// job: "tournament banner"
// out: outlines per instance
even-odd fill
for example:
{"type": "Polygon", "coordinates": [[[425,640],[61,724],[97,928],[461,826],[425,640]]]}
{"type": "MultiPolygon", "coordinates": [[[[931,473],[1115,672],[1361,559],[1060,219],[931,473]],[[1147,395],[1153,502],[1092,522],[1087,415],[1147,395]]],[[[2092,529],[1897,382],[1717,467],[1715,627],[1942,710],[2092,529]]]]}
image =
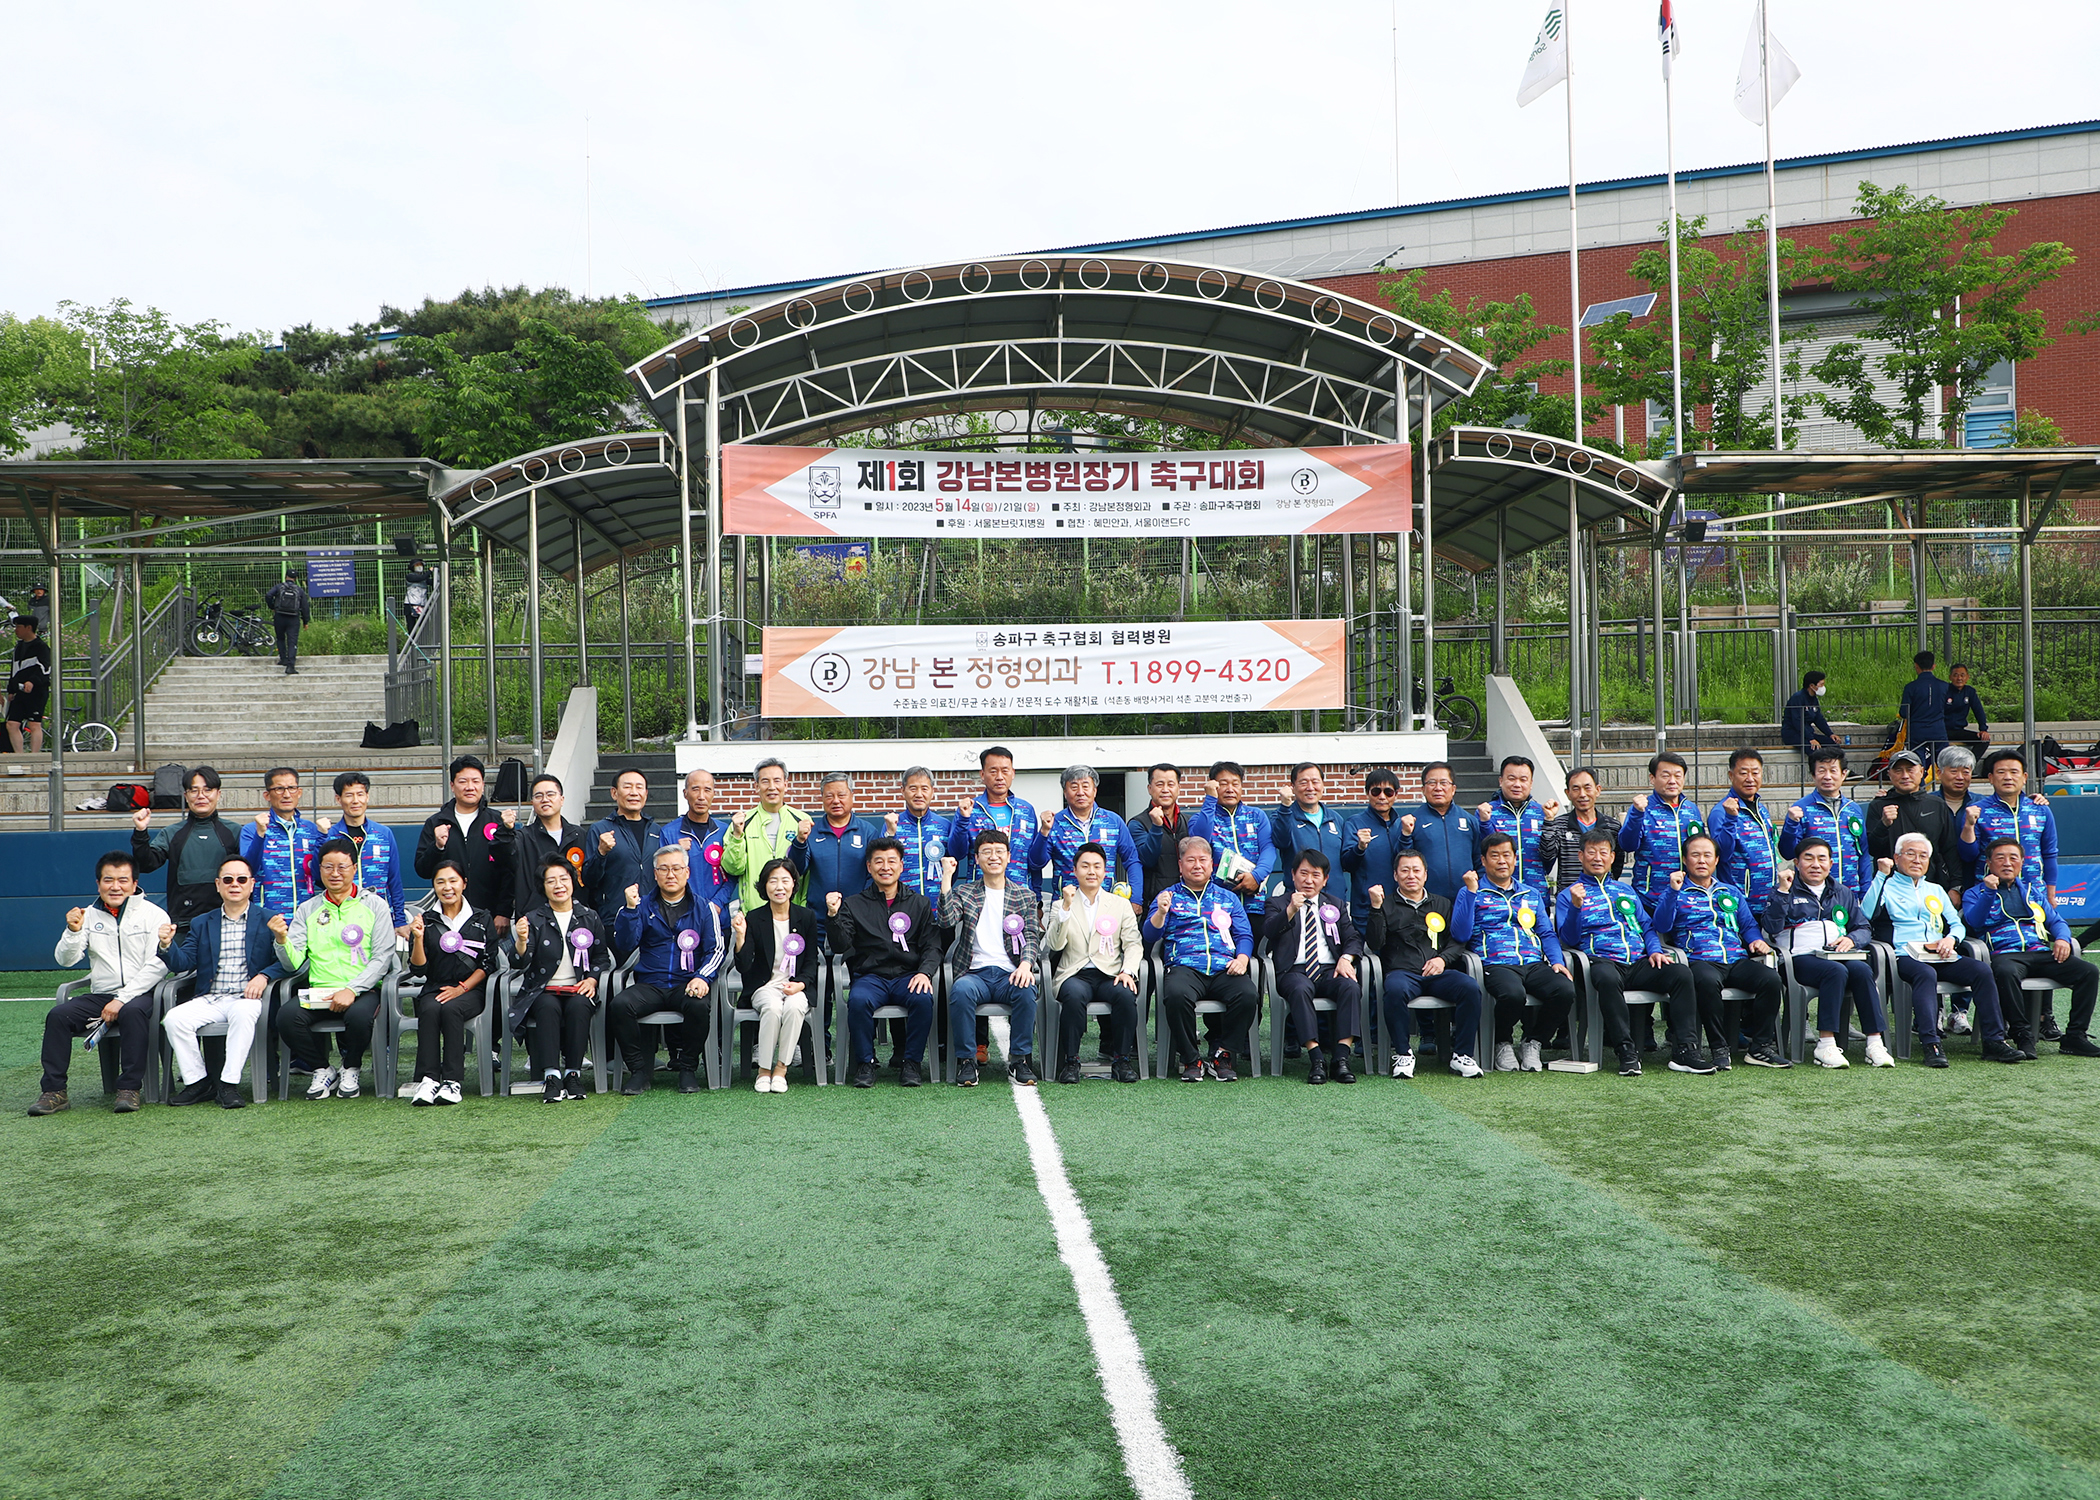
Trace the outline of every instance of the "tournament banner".
{"type": "Polygon", "coordinates": [[[946,713],[1220,711],[1338,708],[1344,706],[1344,634],[1341,620],[1281,620],[1137,625],[770,627],[763,632],[762,713],[768,717],[929,715],[946,713]]]}
{"type": "Polygon", "coordinates": [[[970,454],[730,444],[721,449],[724,529],[727,534],[932,539],[942,537],[1206,537],[1388,532],[1410,529],[1410,446],[1404,444],[1178,453],[1064,455],[970,454]]]}

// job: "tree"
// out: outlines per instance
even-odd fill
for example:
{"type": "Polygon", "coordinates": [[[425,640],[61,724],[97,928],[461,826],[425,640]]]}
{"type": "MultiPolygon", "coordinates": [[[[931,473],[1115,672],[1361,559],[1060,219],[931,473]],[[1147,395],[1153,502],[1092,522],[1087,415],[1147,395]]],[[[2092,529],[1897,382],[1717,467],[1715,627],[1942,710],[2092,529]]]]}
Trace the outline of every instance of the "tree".
{"type": "Polygon", "coordinates": [[[254,363],[260,351],[259,339],[227,335],[216,321],[180,326],[154,307],[136,311],[127,299],[118,299],[101,309],[60,302],[63,325],[46,345],[37,380],[36,414],[44,421],[66,423],[76,434],[78,456],[96,459],[244,458],[258,456],[264,428],[254,414],[236,403],[228,380],[254,363]]]}
{"type": "Polygon", "coordinates": [[[19,452],[28,446],[28,433],[40,424],[41,394],[45,367],[71,338],[63,326],[46,317],[20,321],[9,314],[0,314],[0,456],[19,452]]]}
{"type": "Polygon", "coordinates": [[[1984,205],[1962,210],[1901,185],[1886,190],[1862,181],[1855,208],[1864,225],[1835,234],[1819,268],[1839,290],[1854,293],[1853,305],[1876,315],[1860,339],[1834,345],[1811,372],[1828,390],[1817,395],[1818,405],[1877,444],[1909,448],[1951,445],[1974,391],[1994,364],[2027,359],[2052,343],[2041,312],[2027,305],[2035,292],[2064,274],[2075,257],[2059,242],[2037,242],[2011,254],[1997,254],[1995,240],[2017,211],[1984,205]],[[1896,402],[1885,402],[1876,388],[1875,371],[1897,387],[1896,402]],[[1930,402],[1941,391],[1949,392],[1935,431],[1930,402]],[[1867,340],[1886,346],[1882,352],[1869,352],[1867,340]]]}
{"type": "Polygon", "coordinates": [[[565,333],[544,319],[527,319],[511,347],[468,356],[459,351],[460,330],[401,339],[404,353],[427,364],[430,398],[422,413],[419,434],[429,452],[452,463],[481,469],[532,449],[620,430],[633,422],[629,410],[635,394],[620,357],[612,348],[565,333]]]}
{"type": "Polygon", "coordinates": [[[1540,322],[1528,293],[1506,302],[1470,298],[1461,306],[1447,287],[1426,298],[1419,289],[1427,268],[1416,268],[1379,283],[1379,295],[1402,317],[1445,335],[1491,361],[1494,366],[1471,395],[1441,407],[1433,427],[1439,432],[1457,424],[1520,427],[1563,438],[1574,436],[1572,394],[1543,394],[1536,388],[1543,377],[1568,374],[1572,362],[1562,359],[1526,359],[1535,348],[1567,330],[1540,322]]]}

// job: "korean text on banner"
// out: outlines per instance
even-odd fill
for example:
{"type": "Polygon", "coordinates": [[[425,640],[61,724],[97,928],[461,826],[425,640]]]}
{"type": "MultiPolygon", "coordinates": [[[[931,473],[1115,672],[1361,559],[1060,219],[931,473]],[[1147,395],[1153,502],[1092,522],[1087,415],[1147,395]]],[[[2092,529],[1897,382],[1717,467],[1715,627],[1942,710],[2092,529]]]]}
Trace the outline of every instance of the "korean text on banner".
{"type": "Polygon", "coordinates": [[[912,627],[774,628],[765,630],[762,711],[768,717],[1028,712],[1124,713],[1338,708],[1344,706],[1344,632],[1339,619],[1111,625],[1077,623],[1004,627],[973,625],[912,627]]]}
{"type": "Polygon", "coordinates": [[[722,449],[725,530],[728,534],[933,539],[941,537],[1202,537],[1391,532],[1410,525],[1410,447],[1404,444],[1172,453],[1073,455],[988,455],[731,444],[722,449]]]}

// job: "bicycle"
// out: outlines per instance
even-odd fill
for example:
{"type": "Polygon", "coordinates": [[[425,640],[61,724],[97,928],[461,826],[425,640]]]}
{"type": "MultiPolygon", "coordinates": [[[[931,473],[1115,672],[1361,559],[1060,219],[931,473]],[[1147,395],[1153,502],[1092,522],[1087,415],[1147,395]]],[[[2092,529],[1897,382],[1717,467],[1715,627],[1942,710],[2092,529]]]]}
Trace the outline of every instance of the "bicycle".
{"type": "Polygon", "coordinates": [[[257,616],[225,607],[220,598],[215,597],[206,602],[189,628],[188,643],[195,654],[220,658],[237,649],[243,656],[276,650],[274,630],[257,616]]]}
{"type": "Polygon", "coordinates": [[[107,754],[115,752],[120,741],[114,728],[98,721],[88,720],[75,725],[67,732],[65,739],[66,749],[73,754],[107,754]]]}
{"type": "MultiPolygon", "coordinates": [[[[1456,742],[1477,741],[1484,736],[1484,717],[1478,704],[1472,698],[1456,693],[1452,677],[1444,676],[1436,681],[1434,721],[1445,730],[1449,739],[1456,742]]],[[[1413,695],[1415,711],[1420,712],[1423,706],[1423,688],[1417,683],[1413,695]]]]}

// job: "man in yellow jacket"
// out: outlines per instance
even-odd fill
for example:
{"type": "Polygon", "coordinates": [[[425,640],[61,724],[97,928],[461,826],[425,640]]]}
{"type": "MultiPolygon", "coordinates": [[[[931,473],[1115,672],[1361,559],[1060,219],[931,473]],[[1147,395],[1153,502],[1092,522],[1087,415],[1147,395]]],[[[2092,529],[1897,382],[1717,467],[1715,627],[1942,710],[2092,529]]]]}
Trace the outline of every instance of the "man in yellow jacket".
{"type": "Polygon", "coordinates": [[[806,888],[806,858],[797,857],[814,829],[813,820],[785,803],[787,774],[784,762],[774,757],[759,762],[755,774],[759,805],[735,816],[722,842],[722,874],[738,880],[742,909],[753,912],[766,905],[767,898],[757,888],[757,876],[772,859],[786,859],[804,873],[798,880],[794,900],[802,901],[806,888]]]}

